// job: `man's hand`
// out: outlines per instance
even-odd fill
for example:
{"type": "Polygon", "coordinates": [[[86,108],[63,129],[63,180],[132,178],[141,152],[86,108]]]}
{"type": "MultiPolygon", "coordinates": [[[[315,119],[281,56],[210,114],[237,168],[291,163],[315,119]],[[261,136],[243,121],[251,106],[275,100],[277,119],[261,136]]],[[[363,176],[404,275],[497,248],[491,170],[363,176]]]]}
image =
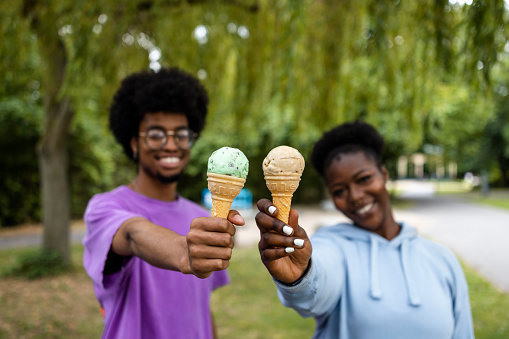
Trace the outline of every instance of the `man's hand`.
{"type": "Polygon", "coordinates": [[[205,278],[211,275],[215,271],[225,270],[229,265],[234,245],[233,237],[235,233],[235,225],[244,225],[245,221],[236,210],[231,210],[227,219],[215,217],[206,217],[196,218],[192,221],[190,230],[186,237],[188,252],[188,258],[182,258],[180,269],[183,273],[193,274],[200,278],[205,278]]]}
{"type": "Polygon", "coordinates": [[[228,218],[204,217],[194,219],[191,224],[189,233],[185,236],[180,235],[169,229],[156,225],[145,219],[138,217],[132,218],[123,223],[113,238],[111,252],[121,256],[136,256],[150,264],[156,267],[181,272],[187,274],[193,274],[200,278],[205,278],[211,275],[213,271],[223,270],[228,267],[232,252],[235,229],[234,225],[244,225],[245,221],[237,211],[231,210],[228,218]]]}

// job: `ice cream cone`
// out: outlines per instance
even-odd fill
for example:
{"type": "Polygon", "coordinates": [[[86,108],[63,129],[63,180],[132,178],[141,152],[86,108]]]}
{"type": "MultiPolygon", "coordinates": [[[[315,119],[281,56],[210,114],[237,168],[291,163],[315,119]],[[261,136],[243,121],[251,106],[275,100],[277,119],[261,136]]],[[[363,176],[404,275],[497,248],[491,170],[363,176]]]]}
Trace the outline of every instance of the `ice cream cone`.
{"type": "Polygon", "coordinates": [[[231,205],[234,199],[240,192],[243,187],[246,180],[242,178],[221,174],[212,173],[208,172],[207,174],[208,188],[211,193],[212,203],[211,212],[211,216],[225,218],[228,216],[231,205]]]}
{"type": "Polygon", "coordinates": [[[277,218],[282,221],[288,224],[289,214],[291,207],[291,201],[294,193],[298,187],[305,165],[304,159],[297,149],[287,146],[278,146],[270,151],[263,161],[262,167],[267,187],[272,192],[273,204],[277,207],[278,211],[277,218]]]}
{"type": "Polygon", "coordinates": [[[273,203],[279,210],[277,217],[280,220],[288,224],[289,214],[291,206],[291,201],[294,193],[299,185],[300,179],[300,175],[272,175],[270,176],[265,176],[266,185],[271,192],[272,193],[273,203]]]}

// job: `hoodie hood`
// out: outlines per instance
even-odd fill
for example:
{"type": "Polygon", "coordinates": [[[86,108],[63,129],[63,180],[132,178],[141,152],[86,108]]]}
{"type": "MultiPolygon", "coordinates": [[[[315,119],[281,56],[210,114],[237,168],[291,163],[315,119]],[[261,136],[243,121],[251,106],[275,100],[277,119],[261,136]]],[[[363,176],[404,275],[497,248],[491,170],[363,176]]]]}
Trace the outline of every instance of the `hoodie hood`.
{"type": "Polygon", "coordinates": [[[379,250],[380,246],[388,246],[393,248],[398,251],[406,284],[408,296],[408,301],[411,306],[417,307],[421,305],[421,298],[417,295],[415,283],[410,273],[408,265],[409,248],[410,242],[417,237],[417,230],[414,228],[404,223],[398,224],[401,228],[400,233],[393,239],[389,241],[377,234],[350,224],[342,224],[339,233],[346,238],[351,240],[365,242],[369,244],[370,248],[370,296],[374,299],[381,299],[383,296],[383,292],[380,287],[379,260],[379,250]]]}

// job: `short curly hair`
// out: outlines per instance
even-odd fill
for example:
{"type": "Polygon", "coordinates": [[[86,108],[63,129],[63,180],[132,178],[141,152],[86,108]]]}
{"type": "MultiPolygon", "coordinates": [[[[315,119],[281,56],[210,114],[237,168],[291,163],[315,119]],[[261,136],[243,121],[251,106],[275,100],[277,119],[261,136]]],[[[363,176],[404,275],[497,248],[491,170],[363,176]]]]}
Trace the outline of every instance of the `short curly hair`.
{"type": "Polygon", "coordinates": [[[374,160],[380,169],[382,166],[382,157],[385,146],[385,142],[383,138],[379,133],[372,125],[357,120],[341,124],[324,133],[321,139],[316,142],[312,150],[310,158],[313,166],[320,175],[324,177],[325,171],[335,158],[336,160],[342,154],[362,152],[374,160]]]}
{"type": "Polygon", "coordinates": [[[163,68],[157,72],[151,71],[140,71],[125,78],[121,83],[120,87],[114,96],[110,109],[109,122],[109,127],[116,139],[121,145],[126,155],[135,161],[130,144],[131,139],[138,134],[139,125],[146,114],[159,112],[176,113],[182,113],[186,115],[190,128],[197,133],[201,132],[205,124],[209,101],[207,92],[201,83],[193,76],[177,68],[177,67],[167,69],[163,68]]]}

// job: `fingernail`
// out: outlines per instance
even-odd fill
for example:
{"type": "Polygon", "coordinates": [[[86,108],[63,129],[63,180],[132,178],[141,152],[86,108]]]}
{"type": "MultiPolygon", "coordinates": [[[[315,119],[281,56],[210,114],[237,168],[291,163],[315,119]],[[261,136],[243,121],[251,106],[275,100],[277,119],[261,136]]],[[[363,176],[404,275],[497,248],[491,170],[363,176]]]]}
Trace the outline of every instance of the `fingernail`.
{"type": "Polygon", "coordinates": [[[268,208],[268,211],[272,216],[276,210],[276,207],[275,206],[271,206],[268,208]]]}
{"type": "Polygon", "coordinates": [[[304,243],[304,240],[302,239],[295,239],[294,242],[295,245],[299,247],[302,247],[304,243]]]}
{"type": "Polygon", "coordinates": [[[290,227],[285,225],[283,228],[283,232],[287,235],[291,235],[293,231],[294,230],[290,227]]]}
{"type": "Polygon", "coordinates": [[[286,247],[285,250],[286,253],[293,253],[295,249],[292,247],[286,247]]]}

